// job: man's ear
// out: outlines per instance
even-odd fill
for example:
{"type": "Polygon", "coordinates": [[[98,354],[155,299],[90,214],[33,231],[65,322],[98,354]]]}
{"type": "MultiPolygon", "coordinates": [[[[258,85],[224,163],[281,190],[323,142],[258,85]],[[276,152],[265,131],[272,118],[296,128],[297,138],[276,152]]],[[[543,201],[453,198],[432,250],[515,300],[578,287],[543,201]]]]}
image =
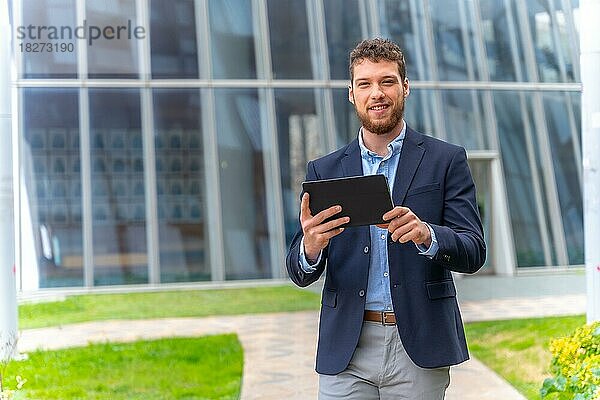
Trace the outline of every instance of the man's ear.
{"type": "Polygon", "coordinates": [[[409,83],[408,78],[405,78],[404,83],[404,98],[408,97],[408,96],[410,93],[410,87],[409,83]]]}
{"type": "Polygon", "coordinates": [[[350,103],[354,104],[354,98],[353,94],[352,85],[348,85],[348,99],[350,103]]]}

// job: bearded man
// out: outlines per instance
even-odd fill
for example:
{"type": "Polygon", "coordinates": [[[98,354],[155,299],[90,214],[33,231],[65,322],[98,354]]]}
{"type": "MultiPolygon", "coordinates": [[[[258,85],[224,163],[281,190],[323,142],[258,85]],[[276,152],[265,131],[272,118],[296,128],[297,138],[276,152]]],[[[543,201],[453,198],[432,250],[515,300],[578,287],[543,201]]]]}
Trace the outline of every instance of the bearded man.
{"type": "Polygon", "coordinates": [[[473,182],[464,148],[418,133],[407,126],[403,118],[405,102],[410,92],[402,50],[390,40],[376,38],[362,41],[350,54],[349,98],[362,125],[355,140],[335,152],[308,163],[306,181],[376,174],[383,174],[387,178],[395,207],[382,216],[386,224],[374,226],[344,227],[349,221],[338,205],[312,215],[309,206],[309,195],[304,193],[301,199],[300,224],[286,257],[286,267],[293,282],[302,287],[312,284],[325,272],[326,276],[322,294],[316,369],[319,374],[319,399],[410,399],[435,400],[444,398],[449,382],[449,366],[468,360],[468,354],[452,272],[474,273],[485,263],[486,251],[473,182]]]}

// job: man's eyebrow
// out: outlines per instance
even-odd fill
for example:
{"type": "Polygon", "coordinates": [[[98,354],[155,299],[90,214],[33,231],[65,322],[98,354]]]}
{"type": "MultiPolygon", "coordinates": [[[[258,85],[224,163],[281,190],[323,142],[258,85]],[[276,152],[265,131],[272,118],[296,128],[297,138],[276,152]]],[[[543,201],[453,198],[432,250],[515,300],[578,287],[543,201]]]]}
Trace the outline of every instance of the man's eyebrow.
{"type": "Polygon", "coordinates": [[[359,78],[355,78],[354,82],[364,81],[377,80],[377,79],[381,80],[388,79],[393,79],[398,81],[399,80],[397,76],[395,75],[386,75],[378,78],[376,77],[369,77],[359,78]]]}

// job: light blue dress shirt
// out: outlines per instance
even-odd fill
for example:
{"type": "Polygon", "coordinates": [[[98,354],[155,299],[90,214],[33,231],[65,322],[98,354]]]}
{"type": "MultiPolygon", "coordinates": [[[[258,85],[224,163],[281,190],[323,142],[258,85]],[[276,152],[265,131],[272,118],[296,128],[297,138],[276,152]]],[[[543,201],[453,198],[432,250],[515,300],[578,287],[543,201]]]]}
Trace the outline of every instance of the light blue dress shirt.
{"type": "MultiPolygon", "coordinates": [[[[388,230],[371,225],[370,230],[371,252],[365,310],[388,311],[393,310],[390,288],[390,280],[387,241],[388,230]]],[[[403,142],[406,132],[406,124],[404,123],[401,133],[388,146],[388,153],[383,157],[366,148],[362,138],[362,127],[359,133],[358,138],[361,156],[363,175],[383,174],[387,179],[391,192],[393,187],[403,142]]],[[[428,249],[421,245],[417,245],[421,255],[431,257],[435,256],[439,247],[433,229],[427,224],[432,237],[432,242],[428,249]]],[[[321,253],[315,263],[309,263],[304,254],[304,244],[302,239],[300,247],[300,265],[303,270],[308,273],[315,271],[315,265],[320,262],[321,253]]]]}

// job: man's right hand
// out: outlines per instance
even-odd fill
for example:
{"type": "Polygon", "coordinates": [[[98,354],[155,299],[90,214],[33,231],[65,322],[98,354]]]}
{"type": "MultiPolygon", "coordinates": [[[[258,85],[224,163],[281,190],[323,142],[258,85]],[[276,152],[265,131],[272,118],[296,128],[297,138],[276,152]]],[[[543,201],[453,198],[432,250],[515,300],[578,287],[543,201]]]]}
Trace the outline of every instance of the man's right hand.
{"type": "Polygon", "coordinates": [[[320,212],[314,216],[311,213],[309,206],[309,193],[304,193],[302,197],[300,216],[300,220],[304,237],[304,251],[305,257],[309,260],[316,260],[319,256],[320,252],[328,245],[330,239],[344,231],[340,226],[350,221],[350,217],[342,217],[323,223],[324,220],[341,212],[341,206],[333,206],[320,212]]]}

